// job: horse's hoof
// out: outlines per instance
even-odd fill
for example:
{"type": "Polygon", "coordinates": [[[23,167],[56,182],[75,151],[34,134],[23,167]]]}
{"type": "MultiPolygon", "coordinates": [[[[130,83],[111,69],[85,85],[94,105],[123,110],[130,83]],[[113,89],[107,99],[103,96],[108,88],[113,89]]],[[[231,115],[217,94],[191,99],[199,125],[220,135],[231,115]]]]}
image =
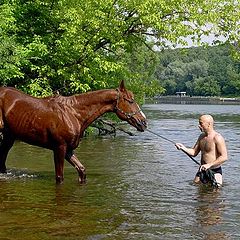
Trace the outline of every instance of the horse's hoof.
{"type": "Polygon", "coordinates": [[[79,183],[81,184],[85,184],[86,182],[86,177],[82,178],[79,177],[79,183]]]}
{"type": "Polygon", "coordinates": [[[63,178],[58,176],[57,178],[56,176],[56,184],[63,184],[63,178]]]}
{"type": "Polygon", "coordinates": [[[0,173],[2,174],[6,174],[7,172],[6,168],[4,167],[2,168],[0,168],[0,173]]]}

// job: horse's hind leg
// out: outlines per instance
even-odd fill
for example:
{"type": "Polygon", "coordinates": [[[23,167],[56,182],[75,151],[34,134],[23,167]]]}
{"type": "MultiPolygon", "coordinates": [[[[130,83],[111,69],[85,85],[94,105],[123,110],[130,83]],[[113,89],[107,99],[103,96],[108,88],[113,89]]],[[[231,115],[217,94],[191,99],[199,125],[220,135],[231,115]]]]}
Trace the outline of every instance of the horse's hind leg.
{"type": "Polygon", "coordinates": [[[5,135],[7,135],[6,132],[3,136],[2,142],[0,144],[0,173],[6,173],[6,162],[7,156],[9,151],[13,145],[15,139],[5,135]]]}
{"type": "Polygon", "coordinates": [[[81,183],[85,183],[86,181],[86,172],[85,168],[75,155],[72,151],[68,151],[70,152],[67,152],[66,157],[65,157],[68,162],[73,166],[75,167],[78,172],[79,176],[79,182],[81,183]]]}

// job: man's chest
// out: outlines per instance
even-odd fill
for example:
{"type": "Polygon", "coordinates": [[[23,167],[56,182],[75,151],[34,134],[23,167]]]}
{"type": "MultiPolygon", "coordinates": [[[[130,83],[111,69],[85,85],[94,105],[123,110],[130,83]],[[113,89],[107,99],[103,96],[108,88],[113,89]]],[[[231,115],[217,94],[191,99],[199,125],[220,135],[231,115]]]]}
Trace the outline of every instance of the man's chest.
{"type": "Polygon", "coordinates": [[[204,137],[200,142],[200,148],[202,152],[208,152],[206,153],[210,152],[215,151],[215,143],[213,138],[209,137],[204,137]]]}

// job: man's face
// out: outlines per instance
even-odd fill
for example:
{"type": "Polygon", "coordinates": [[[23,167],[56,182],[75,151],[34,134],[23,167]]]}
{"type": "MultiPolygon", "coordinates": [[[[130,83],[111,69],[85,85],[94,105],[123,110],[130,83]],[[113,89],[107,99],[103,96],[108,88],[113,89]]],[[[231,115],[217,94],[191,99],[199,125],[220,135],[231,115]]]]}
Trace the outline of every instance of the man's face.
{"type": "Polygon", "coordinates": [[[199,126],[198,124],[199,129],[203,132],[206,130],[209,125],[209,124],[204,118],[200,118],[199,121],[199,126]]]}

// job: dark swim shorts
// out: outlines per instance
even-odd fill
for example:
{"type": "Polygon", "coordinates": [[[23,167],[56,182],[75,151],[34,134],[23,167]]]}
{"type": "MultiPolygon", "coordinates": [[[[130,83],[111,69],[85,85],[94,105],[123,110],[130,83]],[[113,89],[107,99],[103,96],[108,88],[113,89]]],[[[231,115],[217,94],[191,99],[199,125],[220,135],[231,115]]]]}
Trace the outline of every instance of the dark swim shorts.
{"type": "MultiPolygon", "coordinates": [[[[217,173],[220,173],[222,176],[222,170],[221,165],[220,167],[214,169],[210,169],[215,173],[213,174],[217,173]]],[[[200,176],[202,172],[203,171],[198,171],[196,175],[196,176],[200,177],[200,176]]]]}
{"type": "Polygon", "coordinates": [[[220,173],[222,176],[222,168],[220,167],[214,169],[210,169],[215,173],[220,173]]]}
{"type": "Polygon", "coordinates": [[[209,170],[211,171],[208,170],[198,171],[196,175],[196,176],[200,177],[201,182],[204,183],[208,183],[210,181],[211,183],[215,182],[215,179],[214,174],[219,173],[222,175],[222,168],[220,167],[217,168],[209,170]]]}

